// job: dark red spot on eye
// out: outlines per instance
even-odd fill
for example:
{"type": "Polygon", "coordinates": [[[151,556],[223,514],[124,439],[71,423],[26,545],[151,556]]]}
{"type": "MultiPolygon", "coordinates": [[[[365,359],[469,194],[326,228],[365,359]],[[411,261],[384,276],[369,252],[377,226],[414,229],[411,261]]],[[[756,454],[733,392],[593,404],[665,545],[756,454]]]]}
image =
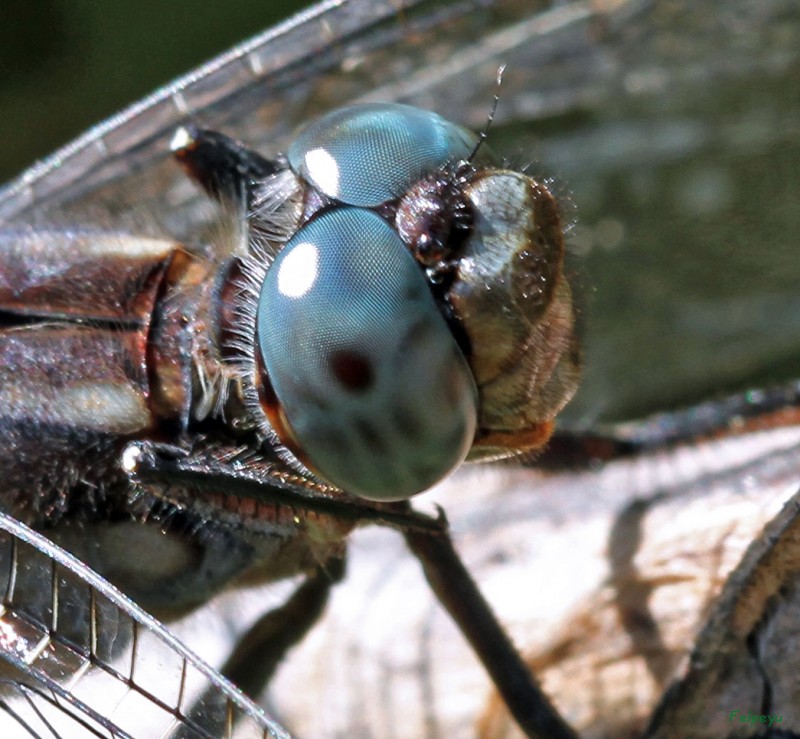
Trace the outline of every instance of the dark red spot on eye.
{"type": "Polygon", "coordinates": [[[344,388],[356,392],[366,391],[373,384],[373,373],[370,362],[363,356],[355,351],[347,350],[341,350],[333,353],[330,360],[331,371],[344,388]]]}

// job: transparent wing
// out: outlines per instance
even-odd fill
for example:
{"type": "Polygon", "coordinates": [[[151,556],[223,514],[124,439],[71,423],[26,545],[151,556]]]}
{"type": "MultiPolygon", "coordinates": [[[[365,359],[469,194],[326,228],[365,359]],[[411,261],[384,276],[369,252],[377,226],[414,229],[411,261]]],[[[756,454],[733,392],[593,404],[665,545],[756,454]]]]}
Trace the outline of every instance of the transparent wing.
{"type": "MultiPolygon", "coordinates": [[[[440,2],[428,0],[350,0],[322,3],[270,31],[235,48],[95,128],[14,182],[0,197],[5,219],[35,218],[42,214],[49,218],[68,205],[111,203],[116,209],[146,204],[150,214],[169,209],[169,225],[175,225],[177,203],[163,194],[180,190],[180,176],[169,165],[162,170],[169,137],[178,123],[191,119],[234,134],[256,147],[279,148],[293,129],[318,111],[365,97],[441,104],[456,103],[459,111],[472,110],[466,121],[480,126],[485,118],[495,77],[500,42],[511,56],[515,46],[527,46],[532,36],[564,26],[571,29],[587,23],[595,13],[583,3],[535,3],[520,9],[515,2],[487,3],[475,0],[440,2]],[[466,48],[479,27],[486,37],[485,48],[466,48]],[[147,189],[129,188],[144,169],[147,189]],[[450,91],[446,100],[439,97],[442,91],[450,91]]],[[[509,78],[509,96],[513,95],[512,82],[530,64],[521,58],[517,73],[509,78]]]]}
{"type": "Polygon", "coordinates": [[[664,3],[643,0],[531,2],[512,0],[350,0],[324,3],[243,44],[95,128],[0,191],[0,222],[98,224],[195,242],[213,214],[166,154],[174,126],[189,119],[225,131],[267,152],[281,150],[293,131],[314,114],[357,99],[399,100],[430,108],[478,129],[486,120],[499,64],[507,64],[491,146],[517,165],[532,165],[532,173],[557,176],[567,211],[577,222],[570,235],[574,253],[581,255],[576,282],[584,303],[586,371],[580,394],[564,419],[584,427],[602,419],[625,418],[793,376],[800,329],[794,235],[800,222],[800,87],[800,7],[792,0],[664,3]]]}
{"type": "Polygon", "coordinates": [[[0,652],[0,734],[7,736],[86,737],[248,737],[289,737],[287,732],[179,642],[163,626],[74,557],[5,514],[0,514],[0,589],[4,593],[0,624],[3,648],[0,652]]]}

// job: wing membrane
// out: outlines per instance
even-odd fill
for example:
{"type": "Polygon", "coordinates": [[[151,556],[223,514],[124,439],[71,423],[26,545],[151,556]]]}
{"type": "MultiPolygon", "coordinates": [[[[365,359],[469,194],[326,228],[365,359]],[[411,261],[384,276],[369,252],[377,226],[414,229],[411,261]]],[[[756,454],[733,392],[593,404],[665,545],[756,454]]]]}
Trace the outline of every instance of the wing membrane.
{"type": "Polygon", "coordinates": [[[313,114],[356,100],[400,100],[436,110],[478,129],[485,121],[500,63],[507,64],[491,146],[518,163],[536,162],[536,175],[554,173],[564,180],[564,200],[574,201],[579,219],[571,240],[581,255],[587,298],[586,376],[579,396],[566,412],[572,423],[586,428],[598,420],[627,418],[764,383],[791,379],[794,373],[793,350],[800,338],[794,234],[798,221],[798,124],[800,113],[796,81],[800,68],[800,14],[793,0],[767,0],[755,9],[750,2],[667,3],[633,0],[518,3],[514,0],[350,0],[322,4],[243,44],[100,125],[0,191],[0,221],[69,226],[87,224],[197,243],[217,216],[168,158],[168,142],[176,125],[189,119],[238,137],[267,153],[282,149],[293,131],[313,114]]]}
{"type": "Polygon", "coordinates": [[[128,736],[215,737],[289,737],[288,733],[191,652],[154,619],[74,557],[10,517],[0,513],[0,558],[4,596],[0,626],[5,646],[1,652],[6,684],[16,686],[3,700],[5,726],[35,724],[47,727],[53,736],[128,736]],[[15,694],[24,700],[12,701],[15,694]]]}

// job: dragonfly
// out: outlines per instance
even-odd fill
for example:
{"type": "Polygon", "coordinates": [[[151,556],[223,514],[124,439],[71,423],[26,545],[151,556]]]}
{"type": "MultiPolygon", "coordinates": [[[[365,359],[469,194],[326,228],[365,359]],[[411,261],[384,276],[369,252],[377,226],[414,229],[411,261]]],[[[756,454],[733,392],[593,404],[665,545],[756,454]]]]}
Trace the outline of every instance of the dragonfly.
{"type": "MultiPolygon", "coordinates": [[[[739,397],[739,403],[713,403],[632,425],[619,422],[736,391],[792,379],[795,281],[791,236],[798,188],[791,162],[797,152],[796,13],[791,3],[769,3],[758,17],[740,4],[710,4],[702,10],[644,2],[544,4],[522,9],[511,3],[410,3],[398,13],[397,3],[353,2],[318,9],[207,66],[192,79],[162,92],[26,174],[3,192],[0,208],[7,223],[36,227],[89,222],[115,228],[164,231],[186,240],[209,218],[207,204],[168,160],[168,142],[176,127],[199,114],[204,126],[228,132],[261,151],[282,151],[303,120],[344,103],[397,100],[444,112],[459,110],[458,122],[481,129],[498,64],[508,64],[490,145],[561,179],[578,216],[571,237],[587,286],[584,385],[565,415],[552,451],[563,441],[595,446],[591,458],[603,458],[605,445],[641,450],[634,460],[611,461],[598,471],[570,465],[556,472],[502,467],[461,475],[434,496],[445,504],[471,569],[491,584],[514,572],[527,587],[491,599],[522,642],[533,625],[554,644],[567,643],[591,604],[602,603],[603,585],[635,584],[622,524],[632,520],[655,527],[678,515],[677,503],[695,503],[694,519],[704,519],[727,475],[756,490],[745,516],[752,528],[745,533],[719,512],[718,543],[719,580],[734,567],[743,548],[721,551],[720,541],[755,539],[796,485],[796,440],[781,434],[766,451],[746,435],[723,465],[720,449],[705,445],[662,451],[685,436],[710,434],[793,406],[792,388],[739,397]]],[[[452,658],[458,647],[420,599],[412,609],[390,596],[409,591],[397,551],[376,532],[353,541],[351,575],[337,591],[323,623],[281,669],[270,690],[269,702],[302,734],[390,734],[401,722],[408,735],[465,733],[486,686],[452,658]],[[443,698],[455,675],[465,682],[459,697],[473,709],[455,718],[443,698]],[[400,633],[417,634],[414,656],[390,650],[400,633]],[[376,658],[356,636],[378,643],[376,658]],[[331,687],[347,683],[350,670],[348,700],[331,687]]],[[[612,706],[603,713],[578,697],[561,710],[578,726],[603,725],[610,736],[627,705],[631,725],[642,729],[656,699],[609,692],[599,702],[612,706]]],[[[532,659],[556,676],[550,694],[571,696],[570,673],[602,674],[597,668],[555,659],[541,644],[532,659]]],[[[642,673],[660,696],[684,650],[656,650],[642,673]]],[[[762,694],[752,706],[717,708],[714,718],[763,709],[762,694]]],[[[658,569],[644,584],[672,581],[658,569]]],[[[695,631],[684,625],[683,640],[692,644],[695,631]]],[[[639,609],[643,622],[659,611],[639,609]]],[[[702,582],[683,573],[671,579],[702,582]]]]}

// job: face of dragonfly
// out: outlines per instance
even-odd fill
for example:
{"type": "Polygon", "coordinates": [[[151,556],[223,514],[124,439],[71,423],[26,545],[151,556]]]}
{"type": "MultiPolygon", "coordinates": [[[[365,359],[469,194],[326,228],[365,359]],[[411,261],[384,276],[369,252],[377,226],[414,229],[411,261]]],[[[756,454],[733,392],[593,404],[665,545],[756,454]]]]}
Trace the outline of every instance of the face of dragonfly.
{"type": "MultiPolygon", "coordinates": [[[[458,2],[437,6],[454,15],[435,27],[425,4],[399,18],[390,14],[340,48],[326,45],[345,31],[334,23],[316,29],[326,52],[304,39],[257,57],[271,82],[215,103],[229,89],[239,90],[250,72],[241,70],[182,97],[188,109],[201,108],[203,125],[223,130],[267,151],[282,151],[296,127],[311,116],[350,101],[399,100],[435,110],[478,130],[486,119],[497,63],[508,63],[490,145],[517,164],[533,162],[532,172],[558,176],[565,203],[575,203],[574,251],[584,254],[579,281],[585,284],[586,374],[582,392],[567,412],[567,422],[584,428],[604,419],[624,419],[720,393],[790,377],[797,331],[795,234],[798,226],[797,135],[797,18],[784,19],[779,2],[771,2],[759,19],[737,5],[663,8],[623,2],[608,9],[572,4],[523,10],[497,2],[461,15],[458,2]],[[314,47],[314,66],[286,68],[314,47]]],[[[141,228],[186,239],[211,218],[204,203],[164,157],[168,137],[180,117],[169,100],[164,113],[118,128],[102,150],[88,146],[83,161],[100,161],[100,168],[66,165],[42,178],[33,200],[23,191],[1,204],[12,221],[69,223],[88,214],[106,227],[141,228]]],[[[465,541],[483,538],[487,529],[468,523],[480,516],[486,493],[479,491],[462,510],[465,541]]],[[[614,512],[625,506],[619,489],[635,487],[627,478],[617,484],[589,482],[613,501],[614,512]]],[[[543,488],[554,497],[584,501],[587,496],[558,479],[543,488]]],[[[572,506],[536,503],[539,519],[576,515],[572,506]]],[[[503,476],[507,510],[515,510],[517,479],[503,476]]],[[[489,549],[475,550],[474,563],[492,559],[489,549]]],[[[454,514],[460,501],[454,490],[449,509],[454,514]]],[[[537,498],[527,477],[519,485],[537,498]]],[[[573,578],[570,569],[558,577],[561,583],[573,578]]],[[[377,12],[381,3],[363,3],[377,12]]]]}

